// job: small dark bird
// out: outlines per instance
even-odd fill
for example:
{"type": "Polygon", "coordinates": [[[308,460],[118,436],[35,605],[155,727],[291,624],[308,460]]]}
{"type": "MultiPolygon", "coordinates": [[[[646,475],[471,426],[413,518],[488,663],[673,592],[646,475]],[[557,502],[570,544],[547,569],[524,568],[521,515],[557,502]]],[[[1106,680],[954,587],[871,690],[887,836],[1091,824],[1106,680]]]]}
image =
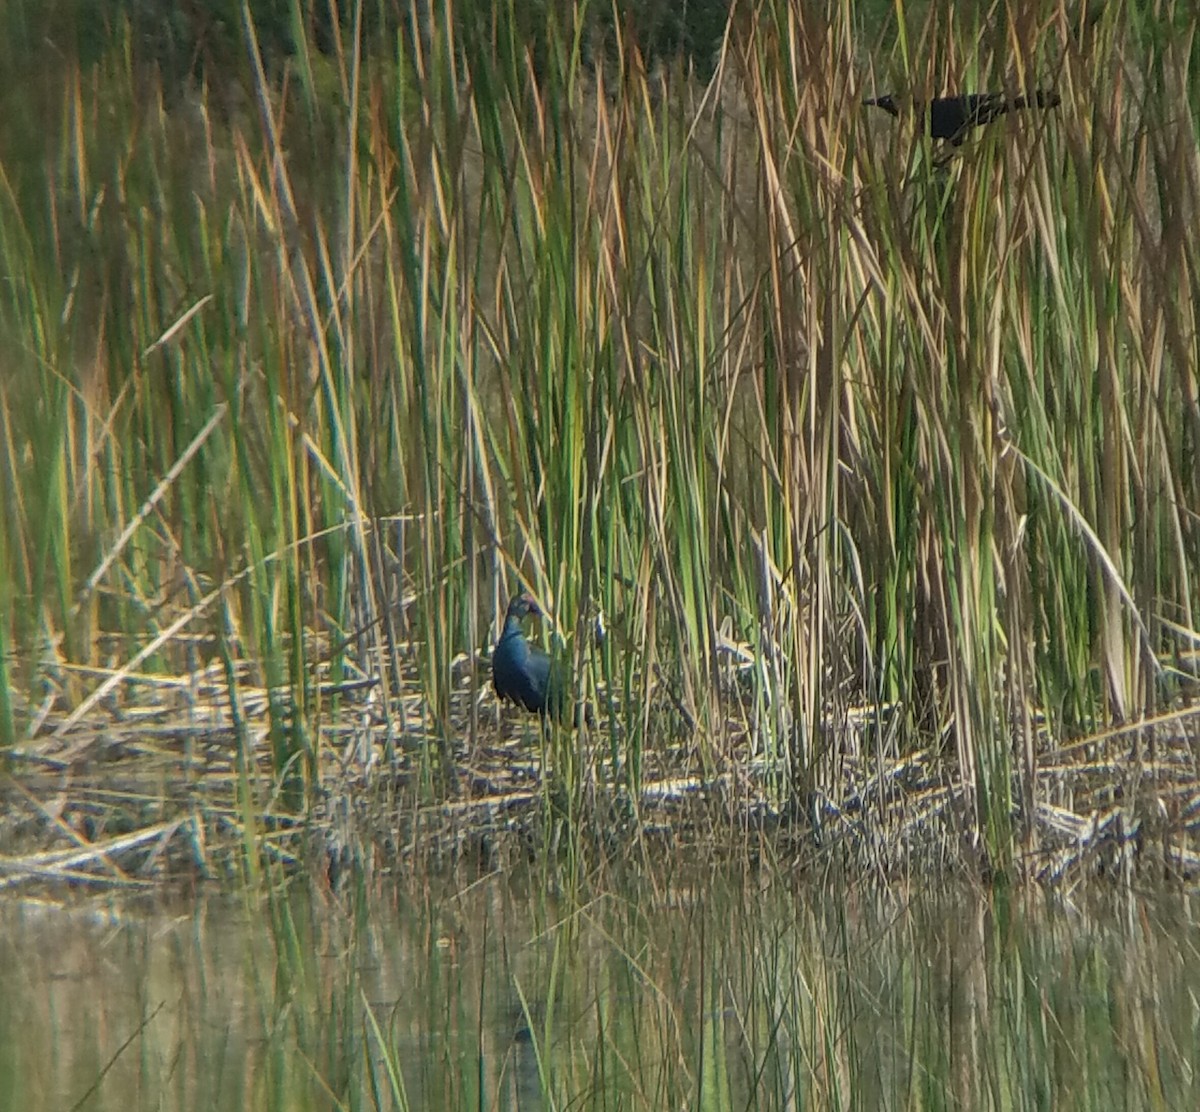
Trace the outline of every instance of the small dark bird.
{"type": "Polygon", "coordinates": [[[499,698],[513,701],[528,710],[544,716],[548,714],[560,721],[565,717],[567,686],[562,670],[543,649],[530,643],[523,632],[522,623],[528,615],[540,616],[542,612],[531,595],[523,593],[514,596],[508,607],[503,629],[492,654],[492,673],[494,688],[499,698]]]}
{"type": "MultiPolygon", "coordinates": [[[[1037,108],[1049,109],[1061,104],[1061,97],[1055,92],[1038,90],[1027,95],[1010,98],[1002,93],[971,94],[933,98],[927,105],[921,102],[913,102],[912,109],[915,115],[927,122],[929,134],[935,139],[946,140],[956,146],[961,145],[968,131],[988,123],[1009,112],[1037,108]]],[[[901,106],[891,94],[863,101],[865,105],[879,107],[894,117],[901,115],[901,106]]]]}

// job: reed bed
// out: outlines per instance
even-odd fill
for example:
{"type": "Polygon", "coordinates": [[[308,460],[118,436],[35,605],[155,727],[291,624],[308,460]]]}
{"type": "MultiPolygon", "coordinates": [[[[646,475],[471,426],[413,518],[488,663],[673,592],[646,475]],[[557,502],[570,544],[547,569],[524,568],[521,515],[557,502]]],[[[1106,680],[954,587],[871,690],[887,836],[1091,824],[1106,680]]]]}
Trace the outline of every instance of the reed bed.
{"type": "Polygon", "coordinates": [[[1074,878],[1114,862],[1196,875],[1196,337],[1198,188],[1196,16],[1187,5],[1096,10],[1029,0],[972,24],[952,6],[734,4],[709,70],[644,52],[627,25],[565,6],[532,27],[519,6],[412,2],[383,37],[367,34],[392,8],[354,5],[331,40],[306,35],[303,4],[286,58],[263,49],[252,10],[242,8],[237,64],[168,84],[127,25],[88,54],[63,42],[48,65],[32,7],[13,7],[5,62],[16,76],[0,124],[0,496],[0,745],[14,876],[36,875],[50,844],[161,828],[206,873],[211,846],[244,848],[243,872],[269,853],[299,854],[314,834],[333,858],[460,847],[516,807],[521,843],[583,861],[591,845],[637,847],[650,830],[740,847],[785,828],[806,860],[836,844],[888,872],[937,861],[1003,878],[1074,878]],[[532,589],[552,618],[544,635],[597,713],[594,728],[543,730],[496,707],[486,657],[509,593],[532,589]],[[924,96],[951,88],[1056,89],[1061,108],[992,125],[950,157],[908,124],[862,108],[862,97],[896,87],[924,96]],[[109,781],[128,784],[125,802],[104,801],[109,781]]]}

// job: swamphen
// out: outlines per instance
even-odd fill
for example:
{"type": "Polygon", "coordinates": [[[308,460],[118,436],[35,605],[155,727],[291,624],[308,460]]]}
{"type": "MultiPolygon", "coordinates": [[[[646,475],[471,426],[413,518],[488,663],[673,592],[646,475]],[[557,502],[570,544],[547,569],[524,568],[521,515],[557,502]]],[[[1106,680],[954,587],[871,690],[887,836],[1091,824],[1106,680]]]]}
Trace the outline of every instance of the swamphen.
{"type": "MultiPolygon", "coordinates": [[[[956,146],[961,145],[967,132],[973,128],[984,125],[1009,112],[1037,108],[1054,108],[1062,102],[1057,92],[1037,90],[1027,95],[1010,98],[1002,93],[969,94],[934,98],[926,105],[919,101],[912,104],[913,112],[927,124],[929,133],[933,138],[945,140],[956,146]]],[[[901,110],[900,102],[891,94],[866,100],[864,104],[881,108],[894,117],[899,117],[901,110]]]]}
{"type": "Polygon", "coordinates": [[[492,654],[492,674],[495,691],[501,699],[507,699],[543,716],[548,714],[560,721],[564,719],[567,705],[567,684],[562,670],[546,651],[527,641],[521,624],[528,615],[540,616],[542,612],[531,595],[523,593],[515,596],[509,604],[503,629],[492,654]]]}

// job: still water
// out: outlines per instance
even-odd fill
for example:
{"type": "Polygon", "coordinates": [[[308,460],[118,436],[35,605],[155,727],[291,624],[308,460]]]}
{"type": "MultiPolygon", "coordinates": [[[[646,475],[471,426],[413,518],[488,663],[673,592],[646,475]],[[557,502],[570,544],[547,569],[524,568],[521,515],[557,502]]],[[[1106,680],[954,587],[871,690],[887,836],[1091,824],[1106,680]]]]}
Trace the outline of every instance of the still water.
{"type": "Polygon", "coordinates": [[[1029,893],[1001,898],[974,890],[932,895],[827,882],[822,886],[707,874],[671,882],[631,881],[619,890],[550,898],[536,878],[492,877],[470,883],[402,884],[339,900],[299,882],[272,898],[195,897],[174,905],[78,896],[0,901],[0,1109],[316,1109],[1033,1108],[1200,1108],[1200,937],[1190,900],[1178,894],[1098,898],[1085,905],[1029,893]]]}

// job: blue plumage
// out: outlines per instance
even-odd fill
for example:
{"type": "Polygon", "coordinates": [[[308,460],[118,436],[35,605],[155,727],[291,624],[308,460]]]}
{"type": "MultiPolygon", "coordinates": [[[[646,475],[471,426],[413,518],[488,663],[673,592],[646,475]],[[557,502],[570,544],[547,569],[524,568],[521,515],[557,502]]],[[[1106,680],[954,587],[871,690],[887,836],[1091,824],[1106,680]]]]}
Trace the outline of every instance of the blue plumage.
{"type": "Polygon", "coordinates": [[[526,639],[521,623],[527,616],[542,614],[536,602],[529,594],[518,594],[509,604],[503,629],[492,655],[493,683],[498,697],[512,701],[532,712],[544,715],[548,713],[561,721],[566,707],[565,689],[560,670],[554,666],[549,654],[526,639]]]}

